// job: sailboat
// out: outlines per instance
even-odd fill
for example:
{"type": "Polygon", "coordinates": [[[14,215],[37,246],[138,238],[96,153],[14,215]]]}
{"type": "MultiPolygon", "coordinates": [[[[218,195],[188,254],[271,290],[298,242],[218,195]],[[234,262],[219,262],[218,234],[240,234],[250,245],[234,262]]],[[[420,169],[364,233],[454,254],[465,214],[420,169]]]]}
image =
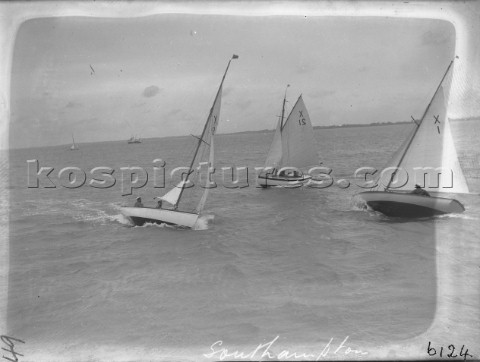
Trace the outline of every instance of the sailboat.
{"type": "MultiPolygon", "coordinates": [[[[203,191],[196,185],[191,186],[190,180],[194,165],[199,164],[202,160],[203,156],[208,157],[207,165],[209,169],[214,165],[214,136],[219,123],[222,92],[223,83],[229,68],[231,60],[239,58],[234,54],[229,61],[219,87],[208,117],[205,123],[201,136],[195,137],[197,141],[194,153],[190,164],[189,171],[185,173],[185,177],[171,190],[162,196],[157,198],[172,206],[168,208],[130,207],[122,207],[120,211],[136,225],[142,225],[148,222],[160,224],[164,223],[166,224],[189,228],[194,228],[201,213],[205,205],[209,191],[208,185],[203,187],[203,191]]],[[[200,166],[196,169],[199,173],[200,166]]]]}
{"type": "Polygon", "coordinates": [[[313,129],[308,112],[303,100],[302,95],[300,95],[286,120],[284,118],[285,114],[286,94],[286,89],[282,105],[282,111],[277,124],[273,140],[268,153],[264,168],[257,177],[257,181],[260,186],[265,188],[270,186],[291,187],[298,187],[303,185],[311,179],[310,175],[302,173],[299,168],[316,165],[318,164],[318,157],[315,147],[315,143],[313,129]]]}
{"type": "Polygon", "coordinates": [[[138,139],[136,135],[134,136],[133,136],[127,141],[129,145],[130,144],[142,143],[142,142],[140,138],[139,137],[138,139]]]}
{"type": "Polygon", "coordinates": [[[79,149],[75,142],[73,134],[72,135],[72,144],[70,148],[70,150],[77,150],[79,149]]]}
{"type": "Polygon", "coordinates": [[[359,193],[357,197],[372,209],[388,216],[417,218],[452,213],[462,213],[466,208],[456,199],[437,196],[442,193],[448,193],[452,194],[469,192],[468,186],[459,163],[457,153],[454,145],[447,114],[448,95],[451,79],[452,60],[424,113],[420,120],[415,120],[413,130],[386,166],[391,166],[392,173],[379,176],[377,190],[359,193]]]}

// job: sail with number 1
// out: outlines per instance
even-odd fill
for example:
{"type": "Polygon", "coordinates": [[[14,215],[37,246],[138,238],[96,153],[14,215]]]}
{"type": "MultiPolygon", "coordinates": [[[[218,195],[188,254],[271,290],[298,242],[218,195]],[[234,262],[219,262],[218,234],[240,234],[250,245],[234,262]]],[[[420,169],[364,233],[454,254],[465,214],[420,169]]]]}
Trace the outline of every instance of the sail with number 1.
{"type": "Polygon", "coordinates": [[[318,165],[318,157],[315,147],[315,142],[313,129],[307,109],[303,100],[302,95],[300,95],[286,120],[284,120],[286,99],[286,90],[285,93],[281,115],[278,120],[273,140],[266,160],[264,169],[259,175],[257,179],[259,185],[263,187],[273,186],[294,187],[301,186],[312,178],[307,174],[302,173],[301,168],[318,165]]]}
{"type": "Polygon", "coordinates": [[[195,149],[188,170],[183,174],[185,175],[179,183],[168,192],[162,196],[155,198],[162,201],[163,203],[161,208],[142,207],[122,207],[120,211],[136,225],[142,225],[148,222],[160,224],[164,223],[167,224],[190,228],[195,228],[200,215],[204,208],[209,192],[209,172],[214,166],[214,136],[219,124],[223,84],[232,59],[237,59],[238,55],[233,55],[229,61],[203,129],[202,133],[199,137],[195,137],[196,141],[195,149]],[[195,184],[191,180],[194,174],[200,175],[203,166],[207,166],[207,179],[204,185],[195,184]]]}
{"type": "Polygon", "coordinates": [[[453,140],[447,115],[448,93],[450,88],[453,60],[448,67],[438,87],[420,120],[414,120],[414,125],[410,134],[392,158],[387,165],[392,172],[383,172],[377,181],[377,189],[373,191],[362,192],[357,195],[367,206],[388,216],[411,217],[425,217],[449,213],[460,213],[465,210],[463,205],[455,199],[437,196],[443,193],[457,194],[469,192],[468,186],[460,165],[453,140]]]}

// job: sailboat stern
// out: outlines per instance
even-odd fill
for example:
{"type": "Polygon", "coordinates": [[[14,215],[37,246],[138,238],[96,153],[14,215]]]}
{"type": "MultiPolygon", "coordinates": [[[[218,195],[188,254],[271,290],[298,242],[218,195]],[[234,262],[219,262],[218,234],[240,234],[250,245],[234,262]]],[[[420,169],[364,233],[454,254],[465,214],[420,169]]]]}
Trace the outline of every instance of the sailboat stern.
{"type": "Polygon", "coordinates": [[[445,214],[456,213],[461,213],[465,211],[464,206],[457,200],[443,197],[427,196],[409,193],[391,192],[383,191],[368,191],[357,194],[357,197],[367,205],[371,209],[388,216],[395,217],[415,218],[428,217],[445,214]]]}

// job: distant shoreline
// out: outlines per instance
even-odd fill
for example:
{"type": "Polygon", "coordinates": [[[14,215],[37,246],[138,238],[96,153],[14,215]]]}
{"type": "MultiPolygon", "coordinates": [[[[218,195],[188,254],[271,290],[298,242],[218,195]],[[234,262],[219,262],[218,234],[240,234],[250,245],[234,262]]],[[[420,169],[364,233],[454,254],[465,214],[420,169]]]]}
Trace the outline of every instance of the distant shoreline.
{"type": "MultiPolygon", "coordinates": [[[[313,130],[320,129],[324,129],[347,128],[361,127],[380,126],[386,126],[404,124],[409,124],[413,121],[403,121],[401,122],[377,122],[365,124],[347,124],[337,125],[317,126],[313,126],[313,130]]],[[[218,135],[233,135],[242,134],[259,133],[274,132],[274,129],[265,129],[261,130],[243,131],[238,132],[218,133],[218,135]]]]}
{"type": "MultiPolygon", "coordinates": [[[[347,124],[337,125],[317,126],[313,126],[313,130],[320,129],[325,129],[348,128],[364,127],[377,126],[388,126],[406,124],[412,124],[414,121],[401,121],[399,122],[377,122],[362,124],[347,124]]],[[[274,129],[264,129],[262,130],[258,130],[246,131],[223,133],[218,133],[218,135],[235,135],[240,134],[261,133],[274,132],[274,129]]],[[[480,117],[471,117],[473,118],[457,119],[449,119],[450,122],[467,121],[480,121],[480,117]]]]}
{"type": "MultiPolygon", "coordinates": [[[[364,124],[346,124],[338,125],[316,126],[313,127],[314,130],[321,129],[353,128],[361,127],[382,126],[389,126],[405,124],[412,124],[412,121],[402,121],[398,122],[376,122],[364,124]]],[[[265,129],[259,130],[246,131],[223,133],[219,133],[216,135],[236,135],[258,133],[273,133],[275,129],[265,129]]],[[[70,147],[70,143],[66,144],[61,144],[49,146],[19,147],[21,148],[10,148],[9,150],[27,149],[32,148],[55,147],[70,147]]],[[[480,121],[480,117],[471,117],[469,118],[449,119],[450,122],[459,122],[476,121],[480,121]]],[[[103,141],[91,142],[79,143],[77,144],[85,146],[89,144],[107,142],[123,142],[127,143],[127,139],[123,140],[115,140],[103,141]]],[[[142,138],[142,141],[153,139],[174,138],[188,137],[188,135],[179,135],[177,136],[154,137],[148,138],[142,138]]]]}

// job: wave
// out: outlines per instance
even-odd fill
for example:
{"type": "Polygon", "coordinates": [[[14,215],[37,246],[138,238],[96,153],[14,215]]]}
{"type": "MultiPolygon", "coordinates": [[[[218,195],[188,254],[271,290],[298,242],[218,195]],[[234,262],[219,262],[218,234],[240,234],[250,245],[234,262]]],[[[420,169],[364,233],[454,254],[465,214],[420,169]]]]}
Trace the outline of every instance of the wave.
{"type": "MultiPolygon", "coordinates": [[[[115,222],[124,223],[129,222],[120,214],[111,214],[105,208],[105,204],[101,202],[97,202],[84,199],[78,199],[66,201],[52,199],[48,200],[27,200],[22,207],[21,212],[22,216],[36,216],[43,215],[68,217],[76,221],[91,223],[107,224],[109,222],[115,222]]],[[[112,203],[107,206],[114,210],[119,207],[115,204],[112,203]]]]}
{"type": "Polygon", "coordinates": [[[215,216],[212,214],[211,214],[200,215],[193,229],[196,230],[207,230],[208,228],[209,223],[214,221],[215,216]]]}
{"type": "Polygon", "coordinates": [[[436,218],[441,219],[448,219],[452,218],[456,219],[456,218],[460,219],[469,220],[479,220],[479,218],[477,217],[472,216],[465,213],[461,213],[463,214],[445,214],[436,216],[436,218]]]}

